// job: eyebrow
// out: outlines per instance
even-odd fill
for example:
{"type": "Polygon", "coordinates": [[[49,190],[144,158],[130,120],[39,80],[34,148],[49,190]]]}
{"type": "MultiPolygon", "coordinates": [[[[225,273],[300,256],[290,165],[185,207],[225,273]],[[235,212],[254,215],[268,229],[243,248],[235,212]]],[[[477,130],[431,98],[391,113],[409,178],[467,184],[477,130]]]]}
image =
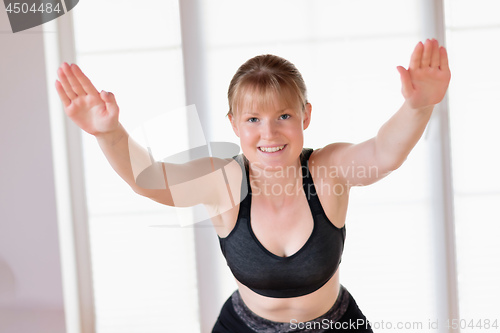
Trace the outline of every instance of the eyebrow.
{"type": "MultiPolygon", "coordinates": [[[[257,115],[261,114],[259,112],[251,111],[245,111],[241,114],[244,115],[257,115]]],[[[291,109],[290,107],[286,107],[286,108],[273,111],[275,113],[282,113],[288,110],[292,110],[291,109]]]]}

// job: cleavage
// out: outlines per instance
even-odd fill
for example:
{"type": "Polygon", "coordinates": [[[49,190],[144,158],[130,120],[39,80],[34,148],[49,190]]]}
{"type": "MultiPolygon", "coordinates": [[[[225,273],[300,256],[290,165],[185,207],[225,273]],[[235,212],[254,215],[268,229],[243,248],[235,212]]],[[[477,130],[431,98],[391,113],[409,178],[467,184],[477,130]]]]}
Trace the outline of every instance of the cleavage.
{"type": "Polygon", "coordinates": [[[253,232],[260,244],[269,252],[279,257],[288,257],[292,256],[302,249],[309,239],[312,233],[314,226],[313,218],[307,201],[304,194],[293,201],[293,204],[289,204],[278,210],[267,208],[265,203],[260,201],[260,197],[253,197],[251,210],[250,225],[253,232]]]}

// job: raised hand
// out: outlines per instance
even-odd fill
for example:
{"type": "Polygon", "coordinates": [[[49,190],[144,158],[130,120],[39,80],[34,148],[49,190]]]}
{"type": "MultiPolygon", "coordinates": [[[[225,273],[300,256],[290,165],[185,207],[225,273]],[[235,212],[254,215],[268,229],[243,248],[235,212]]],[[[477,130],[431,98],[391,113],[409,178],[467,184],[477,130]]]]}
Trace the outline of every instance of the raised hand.
{"type": "Polygon", "coordinates": [[[60,98],[63,104],[65,113],[83,130],[93,135],[105,134],[118,128],[119,124],[118,119],[119,109],[113,94],[102,91],[99,93],[89,79],[86,77],[78,66],[74,64],[70,65],[63,63],[57,72],[60,81],[56,81],[55,85],[60,98]]]}
{"type": "Polygon", "coordinates": [[[423,108],[437,104],[443,99],[449,84],[451,76],[446,49],[440,45],[436,39],[431,40],[427,39],[425,43],[419,42],[416,46],[411,57],[409,69],[407,70],[401,66],[396,67],[401,75],[402,89],[403,96],[410,107],[416,109],[423,108]]]}

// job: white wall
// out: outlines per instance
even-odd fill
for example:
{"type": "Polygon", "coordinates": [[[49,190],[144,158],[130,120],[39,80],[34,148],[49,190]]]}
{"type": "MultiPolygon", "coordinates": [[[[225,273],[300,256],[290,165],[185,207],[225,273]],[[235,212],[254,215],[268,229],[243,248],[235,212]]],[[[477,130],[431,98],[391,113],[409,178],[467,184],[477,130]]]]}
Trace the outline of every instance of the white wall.
{"type": "Polygon", "coordinates": [[[6,12],[0,9],[0,224],[0,332],[45,333],[57,333],[65,331],[60,259],[55,197],[47,90],[44,55],[43,35],[40,27],[14,34],[11,31],[6,12]]]}

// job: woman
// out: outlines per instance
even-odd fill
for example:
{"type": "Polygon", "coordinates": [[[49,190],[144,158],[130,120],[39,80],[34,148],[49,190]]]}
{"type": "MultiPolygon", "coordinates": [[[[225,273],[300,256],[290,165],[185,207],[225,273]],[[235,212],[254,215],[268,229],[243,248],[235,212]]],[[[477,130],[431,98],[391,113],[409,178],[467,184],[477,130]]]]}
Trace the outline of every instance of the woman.
{"type": "Polygon", "coordinates": [[[269,55],[255,57],[243,64],[232,79],[229,89],[229,119],[235,134],[239,137],[243,154],[232,159],[205,158],[181,165],[151,162],[147,152],[132,141],[118,120],[119,110],[113,95],[105,92],[99,93],[76,65],[63,64],[58,71],[59,78],[56,87],[67,114],[79,127],[96,137],[101,148],[115,170],[137,193],[169,206],[189,206],[203,203],[210,213],[228,264],[236,279],[238,288],[224,305],[212,332],[318,332],[341,331],[371,332],[370,325],[347,290],[340,284],[338,271],[345,235],[344,227],[350,187],[374,183],[399,167],[422,135],[435,105],[441,101],[447,89],[450,77],[446,50],[435,40],[428,40],[424,43],[418,43],[411,57],[409,68],[397,67],[401,77],[404,104],[381,128],[375,137],[359,144],[335,143],[317,150],[303,149],[303,131],[310,125],[312,106],[307,100],[305,83],[294,65],[281,58],[269,55]],[[207,165],[224,167],[227,176],[196,181],[177,181],[198,179],[207,165]],[[143,186],[161,178],[164,186],[143,186]],[[371,172],[348,172],[354,168],[371,172]],[[143,180],[145,174],[150,181],[143,180]]]}

